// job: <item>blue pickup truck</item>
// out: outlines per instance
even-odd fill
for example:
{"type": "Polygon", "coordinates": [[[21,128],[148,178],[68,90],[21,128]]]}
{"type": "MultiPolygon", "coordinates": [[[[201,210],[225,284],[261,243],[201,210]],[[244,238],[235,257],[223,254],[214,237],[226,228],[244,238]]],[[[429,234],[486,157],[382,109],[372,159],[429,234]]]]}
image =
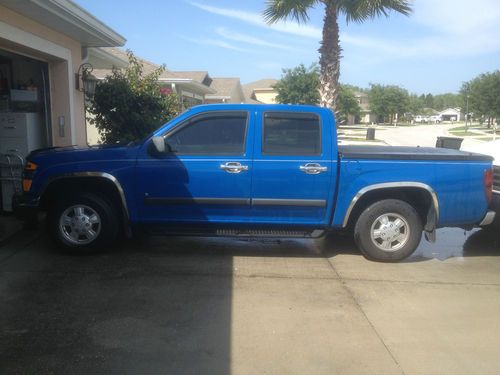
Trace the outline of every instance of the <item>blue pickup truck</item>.
{"type": "Polygon", "coordinates": [[[71,251],[90,251],[102,249],[122,235],[131,235],[136,230],[145,228],[156,233],[179,235],[255,236],[316,238],[335,230],[351,230],[359,249],[367,258],[380,261],[399,261],[413,253],[425,232],[427,240],[434,240],[436,228],[448,226],[466,228],[492,223],[495,215],[488,207],[492,192],[492,157],[448,149],[365,146],[338,146],[335,120],[331,110],[312,106],[221,104],[194,107],[165,125],[144,140],[124,145],[80,148],[76,147],[36,150],[29,155],[23,175],[23,194],[14,197],[14,207],[19,215],[28,217],[39,211],[46,211],[49,231],[56,242],[71,251]]]}

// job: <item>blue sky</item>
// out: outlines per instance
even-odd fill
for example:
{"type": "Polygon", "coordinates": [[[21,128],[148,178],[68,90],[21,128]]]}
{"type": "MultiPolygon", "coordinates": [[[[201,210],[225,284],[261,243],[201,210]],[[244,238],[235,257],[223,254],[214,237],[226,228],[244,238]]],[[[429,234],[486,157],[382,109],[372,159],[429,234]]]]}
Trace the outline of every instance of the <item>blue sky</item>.
{"type": "MultiPolygon", "coordinates": [[[[271,28],[262,21],[261,13],[265,6],[265,0],[248,1],[240,0],[136,0],[80,0],[76,2],[128,39],[126,46],[138,55],[156,63],[165,63],[170,70],[208,70],[211,76],[237,76],[244,83],[263,78],[280,78],[282,68],[290,68],[302,63],[308,65],[317,60],[322,23],[322,8],[318,7],[311,12],[311,21],[305,25],[298,25],[292,22],[274,24],[271,28]]],[[[458,91],[462,83],[481,73],[500,69],[500,0],[415,0],[414,12],[409,18],[397,14],[360,24],[340,22],[342,52],[341,82],[368,88],[369,83],[396,84],[418,94],[430,92],[434,94],[458,91]]]]}

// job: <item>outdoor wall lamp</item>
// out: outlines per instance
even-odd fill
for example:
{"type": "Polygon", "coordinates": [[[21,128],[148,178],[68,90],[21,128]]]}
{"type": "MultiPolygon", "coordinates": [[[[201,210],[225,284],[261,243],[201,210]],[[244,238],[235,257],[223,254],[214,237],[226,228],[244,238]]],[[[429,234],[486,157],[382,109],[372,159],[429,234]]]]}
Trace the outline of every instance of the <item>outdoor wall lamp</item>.
{"type": "Polygon", "coordinates": [[[93,98],[98,80],[98,79],[90,73],[93,71],[93,66],[89,63],[84,63],[79,66],[78,71],[75,75],[75,88],[78,90],[83,92],[87,99],[93,98]]]}

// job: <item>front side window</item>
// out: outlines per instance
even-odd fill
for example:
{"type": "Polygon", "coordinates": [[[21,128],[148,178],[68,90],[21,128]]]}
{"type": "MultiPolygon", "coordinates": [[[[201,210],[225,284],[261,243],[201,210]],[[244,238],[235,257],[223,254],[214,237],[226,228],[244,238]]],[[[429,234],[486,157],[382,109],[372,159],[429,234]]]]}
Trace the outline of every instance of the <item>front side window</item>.
{"type": "Polygon", "coordinates": [[[200,115],[188,120],[180,129],[167,136],[166,140],[174,153],[186,155],[243,155],[245,148],[245,139],[247,124],[247,112],[223,112],[200,115]]]}
{"type": "Polygon", "coordinates": [[[262,147],[262,154],[267,155],[298,156],[312,156],[321,154],[321,139],[320,122],[319,117],[315,114],[305,113],[267,112],[264,116],[262,147]]]}

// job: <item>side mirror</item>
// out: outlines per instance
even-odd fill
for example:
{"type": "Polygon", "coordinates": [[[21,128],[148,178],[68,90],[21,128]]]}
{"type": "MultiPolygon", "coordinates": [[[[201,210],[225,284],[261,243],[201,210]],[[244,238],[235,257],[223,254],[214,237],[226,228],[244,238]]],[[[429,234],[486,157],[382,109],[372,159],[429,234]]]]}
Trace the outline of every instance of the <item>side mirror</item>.
{"type": "Polygon", "coordinates": [[[152,140],[152,147],[155,152],[160,154],[165,153],[166,149],[165,142],[164,138],[160,136],[161,137],[153,137],[152,140]]]}
{"type": "Polygon", "coordinates": [[[171,146],[171,145],[166,142],[165,138],[161,137],[152,137],[151,139],[152,141],[149,146],[149,153],[154,156],[164,155],[170,153],[175,152],[171,146]]]}

